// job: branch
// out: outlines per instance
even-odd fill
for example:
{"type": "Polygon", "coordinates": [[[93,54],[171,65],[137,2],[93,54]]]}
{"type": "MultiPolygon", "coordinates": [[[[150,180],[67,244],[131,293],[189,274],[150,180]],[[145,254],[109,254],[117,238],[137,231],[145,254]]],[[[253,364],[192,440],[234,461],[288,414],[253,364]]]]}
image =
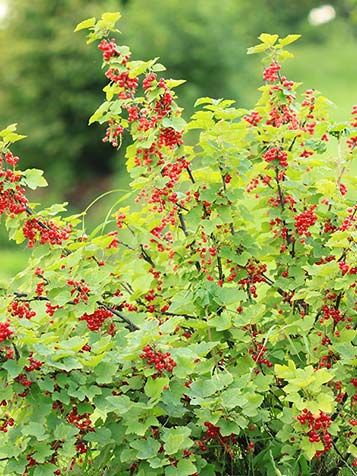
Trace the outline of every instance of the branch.
{"type": "Polygon", "coordinates": [[[115,309],[99,301],[96,303],[105,309],[111,312],[115,315],[119,317],[122,321],[126,323],[130,332],[136,331],[141,329],[123,314],[115,309]]]}
{"type": "Polygon", "coordinates": [[[149,263],[152,267],[155,267],[155,264],[144,248],[142,244],[140,245],[141,255],[145,261],[149,263]]]}
{"type": "Polygon", "coordinates": [[[180,227],[187,238],[188,235],[189,236],[184,218],[181,211],[179,209],[178,214],[178,215],[180,223],[180,227]]]}
{"type": "Polygon", "coordinates": [[[189,167],[186,168],[186,169],[190,179],[193,184],[195,184],[195,181],[191,171],[189,167]]]}
{"type": "MultiPolygon", "coordinates": [[[[135,325],[132,321],[119,311],[106,304],[101,302],[102,301],[97,301],[97,304],[102,307],[111,312],[117,316],[128,325],[128,329],[132,332],[132,331],[139,330],[139,327],[135,325]]],[[[31,299],[26,299],[27,303],[28,302],[35,300],[40,300],[50,302],[50,301],[47,297],[43,296],[38,296],[40,297],[35,297],[31,299]]],[[[25,293],[14,293],[17,297],[24,298],[29,296],[25,293]]],[[[67,304],[72,305],[77,304],[73,301],[68,301],[67,304]]],[[[15,349],[14,348],[16,356],[17,355],[16,348],[15,349]]]]}

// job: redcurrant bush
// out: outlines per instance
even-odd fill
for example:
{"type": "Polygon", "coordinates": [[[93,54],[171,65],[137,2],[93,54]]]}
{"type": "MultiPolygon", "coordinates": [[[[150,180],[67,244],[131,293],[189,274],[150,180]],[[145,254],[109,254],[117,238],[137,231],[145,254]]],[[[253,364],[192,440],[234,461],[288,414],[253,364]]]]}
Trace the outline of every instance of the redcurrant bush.
{"type": "Polygon", "coordinates": [[[265,53],[261,96],[253,111],[235,107],[233,100],[197,99],[197,113],[186,123],[174,91],[184,81],[164,78],[158,58],[148,61],[131,60],[131,50],[114,39],[120,13],[104,13],[100,19],[91,18],[80,23],[75,30],[89,30],[88,43],[98,41],[107,83],[104,102],[88,121],[102,123],[105,146],[120,147],[124,136],[132,140],[126,150],[126,165],[131,178],[131,192],[120,198],[95,230],[86,230],[85,213],[67,217],[64,204],[42,209],[28,200],[27,190],[47,185],[41,171],[18,169],[19,158],[9,149],[21,138],[13,124],[0,132],[0,211],[10,238],[33,249],[27,267],[2,289],[0,331],[0,472],[7,476],[93,475],[110,476],[241,476],[348,476],[357,474],[356,281],[357,200],[356,183],[357,105],[346,122],[336,123],[329,119],[329,101],[319,93],[284,77],[282,63],[291,56],[284,47],[299,37],[262,34],[248,53],[265,53]]]}

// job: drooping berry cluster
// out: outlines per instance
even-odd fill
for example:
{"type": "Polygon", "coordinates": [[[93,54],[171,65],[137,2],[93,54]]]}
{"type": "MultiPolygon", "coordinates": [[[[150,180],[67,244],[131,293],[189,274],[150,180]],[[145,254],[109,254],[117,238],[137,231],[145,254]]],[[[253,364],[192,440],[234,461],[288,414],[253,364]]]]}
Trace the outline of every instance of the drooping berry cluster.
{"type": "Polygon", "coordinates": [[[105,321],[107,319],[112,317],[113,313],[106,309],[100,308],[90,314],[85,313],[85,314],[81,316],[79,320],[85,320],[87,323],[88,328],[92,331],[96,331],[100,329],[105,321]]]}
{"type": "Polygon", "coordinates": [[[5,418],[1,421],[0,419],[0,432],[7,433],[8,431],[8,427],[10,427],[14,426],[15,420],[7,415],[5,415],[5,418]]]}
{"type": "Polygon", "coordinates": [[[31,353],[28,359],[29,361],[29,365],[28,365],[23,368],[27,371],[25,372],[30,372],[41,368],[43,364],[43,362],[39,360],[34,359],[32,355],[34,355],[31,353]]]}
{"type": "Polygon", "coordinates": [[[332,439],[331,434],[327,431],[331,424],[331,418],[325,413],[320,411],[319,415],[314,415],[306,409],[304,409],[301,414],[297,416],[298,421],[303,425],[308,425],[309,430],[307,434],[311,443],[318,442],[322,442],[324,446],[324,450],[320,450],[316,451],[315,456],[316,458],[320,458],[323,453],[327,452],[331,449],[332,445],[332,439]]]}
{"type": "Polygon", "coordinates": [[[109,61],[112,57],[116,57],[120,55],[117,49],[117,46],[114,39],[110,41],[103,39],[98,46],[98,47],[103,53],[103,57],[104,61],[109,61]]]}
{"type": "Polygon", "coordinates": [[[70,293],[73,298],[73,302],[74,304],[78,304],[80,302],[88,302],[88,296],[90,293],[90,289],[86,284],[84,278],[79,281],[73,280],[71,279],[67,281],[68,286],[72,287],[70,293]]]}
{"type": "Polygon", "coordinates": [[[31,249],[37,241],[43,244],[48,243],[52,245],[61,245],[63,241],[68,240],[70,235],[71,229],[71,225],[61,228],[52,221],[41,220],[41,221],[34,217],[26,220],[23,226],[23,232],[24,236],[28,239],[28,245],[31,249]]]}
{"type": "Polygon", "coordinates": [[[87,432],[88,431],[94,431],[94,428],[92,426],[92,422],[90,418],[90,414],[88,413],[78,414],[78,410],[76,406],[75,406],[68,415],[67,417],[67,421],[75,426],[80,430],[82,434],[87,432]]]}
{"type": "Polygon", "coordinates": [[[280,71],[281,67],[278,63],[274,62],[272,62],[264,71],[263,76],[263,80],[268,82],[273,83],[279,79],[278,72],[280,71]]]}
{"type": "Polygon", "coordinates": [[[200,440],[196,443],[203,452],[208,450],[207,444],[211,441],[217,443],[224,448],[227,453],[233,460],[234,454],[232,450],[231,445],[237,443],[236,435],[232,434],[227,436],[222,436],[220,428],[210,422],[206,421],[204,424],[207,429],[205,433],[200,440]]]}
{"type": "Polygon", "coordinates": [[[164,371],[171,373],[176,365],[175,361],[170,357],[170,352],[163,353],[159,351],[154,349],[151,345],[148,345],[143,348],[143,353],[139,355],[141,359],[145,360],[147,364],[153,367],[157,370],[156,377],[160,377],[164,371]]]}
{"type": "MultiPolygon", "coordinates": [[[[9,169],[3,170],[1,164],[1,159],[3,159],[0,152],[0,215],[5,213],[11,216],[18,215],[26,211],[26,205],[28,204],[28,200],[24,195],[24,190],[20,183],[22,177],[21,173],[9,169]]],[[[11,155],[13,164],[18,160],[18,157],[13,157],[11,153],[9,152],[5,154],[6,160],[7,164],[11,155]]]]}
{"type": "Polygon", "coordinates": [[[247,122],[253,126],[257,126],[262,119],[262,117],[257,111],[253,111],[248,115],[244,116],[244,118],[247,122]]]}
{"type": "Polygon", "coordinates": [[[90,414],[88,413],[79,414],[76,406],[74,406],[70,413],[67,416],[67,421],[74,426],[80,430],[79,435],[76,436],[77,440],[75,444],[78,453],[82,454],[86,453],[88,449],[86,443],[82,437],[89,432],[94,432],[95,430],[92,425],[92,422],[90,418],[90,414]]]}
{"type": "Polygon", "coordinates": [[[316,205],[312,205],[309,209],[298,215],[294,216],[295,226],[297,233],[301,236],[311,236],[311,231],[310,233],[309,228],[315,224],[318,218],[314,211],[316,209],[316,205]]]}
{"type": "Polygon", "coordinates": [[[24,301],[20,301],[14,300],[10,305],[8,308],[8,312],[14,317],[30,319],[36,315],[36,312],[31,310],[30,305],[28,302],[24,301]]]}
{"type": "Polygon", "coordinates": [[[10,322],[8,321],[6,322],[0,322],[0,342],[2,342],[10,338],[13,333],[13,332],[10,328],[10,322]]]}
{"type": "Polygon", "coordinates": [[[287,160],[288,156],[287,152],[286,152],[279,147],[271,147],[267,152],[262,155],[263,159],[268,163],[275,161],[281,166],[287,168],[288,164],[287,160]]]}

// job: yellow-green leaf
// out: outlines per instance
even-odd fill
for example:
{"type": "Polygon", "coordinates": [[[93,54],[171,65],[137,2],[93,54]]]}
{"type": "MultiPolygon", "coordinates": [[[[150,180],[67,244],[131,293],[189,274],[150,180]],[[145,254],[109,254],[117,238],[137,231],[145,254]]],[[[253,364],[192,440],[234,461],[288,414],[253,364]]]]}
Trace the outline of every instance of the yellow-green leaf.
{"type": "Polygon", "coordinates": [[[264,43],[260,43],[262,44],[256,45],[247,49],[247,54],[253,54],[260,53],[266,51],[269,47],[270,46],[264,43]]]}
{"type": "Polygon", "coordinates": [[[282,39],[279,39],[279,41],[280,45],[285,46],[294,42],[298,40],[301,36],[300,34],[291,34],[282,39]]]}
{"type": "Polygon", "coordinates": [[[96,19],[95,17],[91,17],[79,23],[76,27],[74,31],[75,32],[77,32],[84,29],[87,29],[94,26],[96,21],[96,19]]]}
{"type": "Polygon", "coordinates": [[[111,12],[106,12],[105,14],[104,12],[101,18],[106,22],[112,23],[113,24],[118,21],[121,17],[121,13],[119,12],[115,12],[109,13],[111,12]]]}
{"type": "Polygon", "coordinates": [[[263,33],[257,38],[260,40],[266,45],[269,47],[273,46],[277,40],[278,39],[278,35],[276,34],[273,35],[265,33],[263,33]]]}

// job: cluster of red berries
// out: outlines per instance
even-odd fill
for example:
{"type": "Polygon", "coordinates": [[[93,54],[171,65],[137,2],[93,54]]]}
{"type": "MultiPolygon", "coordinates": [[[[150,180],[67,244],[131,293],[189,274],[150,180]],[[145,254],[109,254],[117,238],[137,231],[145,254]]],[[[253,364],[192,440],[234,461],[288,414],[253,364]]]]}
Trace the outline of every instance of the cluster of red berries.
{"type": "Polygon", "coordinates": [[[328,431],[328,429],[331,424],[331,418],[325,413],[320,411],[319,416],[314,416],[311,412],[306,409],[304,409],[301,414],[297,416],[298,421],[303,425],[308,425],[309,429],[308,434],[310,443],[317,442],[322,442],[324,446],[324,450],[316,451],[315,456],[316,458],[320,458],[323,453],[327,452],[331,449],[332,445],[332,439],[331,435],[328,431]]]}
{"type": "Polygon", "coordinates": [[[327,219],[325,223],[324,224],[324,233],[332,233],[336,231],[337,229],[337,227],[331,223],[331,219],[327,219]]]}
{"type": "Polygon", "coordinates": [[[170,128],[165,128],[161,129],[158,144],[159,147],[167,146],[172,149],[179,145],[182,145],[183,143],[182,137],[182,133],[174,130],[175,129],[168,127],[170,128]]]}
{"type": "Polygon", "coordinates": [[[253,111],[248,115],[244,116],[244,118],[247,122],[253,126],[257,126],[262,119],[262,117],[257,111],[253,111]]]}
{"type": "Polygon", "coordinates": [[[28,360],[29,360],[29,365],[24,367],[24,370],[25,368],[26,372],[30,372],[38,369],[42,367],[43,363],[42,361],[37,360],[32,357],[33,354],[31,353],[28,360]]]}
{"type": "MultiPolygon", "coordinates": [[[[165,92],[160,99],[156,101],[155,107],[155,111],[157,115],[157,119],[161,120],[162,119],[169,114],[172,108],[173,97],[169,92],[165,92]]],[[[160,84],[162,80],[157,85],[163,87],[166,89],[169,89],[165,86],[164,82],[160,84]]]]}
{"type": "Polygon", "coordinates": [[[296,130],[299,126],[299,120],[297,115],[292,109],[285,105],[281,105],[278,107],[273,107],[269,112],[269,118],[266,122],[267,125],[271,125],[274,127],[278,128],[287,123],[290,130],[296,130]]]}
{"type": "Polygon", "coordinates": [[[273,366],[272,362],[268,359],[265,356],[268,350],[266,346],[265,346],[261,343],[256,343],[258,342],[254,341],[254,347],[250,347],[249,350],[249,354],[250,352],[252,358],[256,363],[261,365],[265,365],[270,368],[273,366]]]}
{"type": "Polygon", "coordinates": [[[1,421],[0,422],[0,432],[6,433],[8,432],[8,428],[10,425],[10,427],[14,426],[14,419],[8,416],[4,416],[6,417],[1,421]]]}
{"type": "MultiPolygon", "coordinates": [[[[27,378],[28,377],[24,374],[19,374],[14,380],[25,387],[30,387],[33,383],[33,381],[27,378]]],[[[24,394],[21,396],[25,396],[24,394]]]]}
{"type": "Polygon", "coordinates": [[[146,360],[146,363],[153,367],[157,370],[156,377],[160,377],[164,371],[171,373],[176,365],[175,361],[170,357],[170,352],[163,353],[159,351],[153,349],[151,345],[148,345],[143,348],[143,353],[139,355],[141,359],[146,360]]]}
{"type": "Polygon", "coordinates": [[[124,128],[119,124],[113,120],[109,121],[109,126],[107,127],[105,137],[101,140],[105,143],[108,142],[114,147],[118,147],[118,137],[122,135],[124,131],[124,128]]]}
{"type": "Polygon", "coordinates": [[[347,274],[347,273],[351,275],[356,274],[357,274],[357,267],[351,267],[344,261],[340,261],[339,263],[339,267],[341,270],[343,275],[347,274]]]}
{"type": "Polygon", "coordinates": [[[342,183],[340,183],[339,186],[339,190],[342,196],[346,195],[348,191],[347,187],[342,183]]]}
{"type": "Polygon", "coordinates": [[[270,163],[274,161],[278,161],[281,167],[286,167],[288,166],[287,157],[288,159],[288,154],[279,147],[271,147],[267,152],[262,155],[263,159],[268,163],[270,163]]]}
{"type": "Polygon", "coordinates": [[[69,280],[67,282],[68,286],[70,286],[74,289],[71,289],[70,294],[74,297],[73,302],[74,304],[78,304],[80,302],[88,302],[88,295],[90,294],[90,290],[83,279],[79,280],[81,281],[69,280]]]}
{"type": "Polygon", "coordinates": [[[10,322],[8,321],[6,322],[0,322],[0,342],[2,342],[10,338],[13,333],[13,332],[10,328],[10,322]]]}
{"type": "Polygon", "coordinates": [[[100,329],[105,321],[107,319],[112,317],[113,313],[106,309],[100,308],[90,314],[85,313],[85,314],[81,316],[79,320],[85,320],[87,323],[88,329],[92,331],[96,331],[100,329]]]}
{"type": "MultiPolygon", "coordinates": [[[[14,167],[16,166],[19,161],[19,157],[15,156],[10,152],[7,152],[5,155],[5,159],[6,163],[14,167]]],[[[0,157],[2,160],[1,154],[0,157]]]]}
{"type": "Polygon", "coordinates": [[[154,73],[151,73],[144,78],[143,83],[143,89],[145,90],[151,88],[152,86],[153,81],[155,81],[157,77],[158,76],[154,73]]]}
{"type": "Polygon", "coordinates": [[[335,307],[330,307],[326,305],[323,305],[321,309],[323,313],[323,317],[325,321],[326,320],[333,319],[336,324],[344,320],[344,317],[339,310],[334,308],[335,307]]]}
{"type": "Polygon", "coordinates": [[[135,163],[138,166],[145,165],[149,166],[153,163],[156,165],[161,165],[165,164],[162,153],[155,144],[153,144],[147,149],[138,148],[136,152],[135,163]]]}
{"type": "Polygon", "coordinates": [[[15,357],[15,353],[14,348],[8,345],[6,345],[0,349],[1,357],[2,359],[13,360],[15,357]]]}
{"type": "Polygon", "coordinates": [[[274,62],[272,62],[264,71],[263,76],[263,80],[268,82],[273,83],[279,79],[278,72],[280,71],[281,67],[278,63],[274,62]]]}
{"type": "Polygon", "coordinates": [[[48,243],[51,245],[62,245],[62,242],[69,239],[70,234],[71,230],[71,225],[66,226],[68,227],[61,228],[57,225],[51,221],[39,220],[33,217],[24,222],[23,228],[23,232],[24,236],[28,239],[28,245],[31,249],[38,240],[42,244],[48,243]]]}
{"type": "MultiPolygon", "coordinates": [[[[15,191],[14,189],[8,187],[8,183],[4,184],[3,182],[0,182],[0,215],[6,213],[10,216],[18,215],[26,211],[26,206],[28,203],[28,199],[24,195],[24,190],[18,183],[15,187],[15,191]]],[[[8,182],[13,182],[12,178],[15,179],[20,180],[21,176],[17,174],[8,169],[6,172],[0,171],[0,177],[5,176],[8,182]]]]}
{"type": "Polygon", "coordinates": [[[138,78],[132,78],[130,77],[128,72],[126,71],[119,73],[119,70],[117,69],[110,68],[105,74],[106,77],[112,81],[118,84],[118,86],[129,92],[135,91],[138,87],[139,81],[138,83],[138,78]]]}
{"type": "Polygon", "coordinates": [[[121,213],[118,216],[117,214],[116,221],[117,225],[119,229],[123,228],[124,224],[124,220],[127,218],[125,214],[121,213]]]}
{"type": "Polygon", "coordinates": [[[30,306],[28,302],[21,301],[17,301],[15,300],[10,304],[8,308],[8,312],[14,317],[30,319],[36,315],[36,312],[31,310],[30,306]]]}
{"type": "Polygon", "coordinates": [[[106,39],[103,39],[98,46],[98,47],[103,53],[103,57],[104,61],[109,61],[112,57],[116,57],[120,55],[117,49],[117,46],[114,39],[111,39],[111,41],[107,41],[106,39]]]}
{"type": "Polygon", "coordinates": [[[253,284],[262,282],[266,282],[266,279],[264,275],[267,271],[267,265],[265,264],[259,264],[250,259],[246,265],[245,268],[246,271],[248,276],[247,277],[240,280],[239,279],[239,284],[243,285],[246,284],[252,283],[253,284]]]}
{"type": "Polygon", "coordinates": [[[54,315],[55,311],[61,308],[61,306],[57,305],[53,305],[49,302],[46,302],[46,311],[45,311],[51,318],[54,315]]]}
{"type": "Polygon", "coordinates": [[[90,419],[90,413],[78,414],[78,410],[76,406],[74,406],[70,413],[67,416],[67,421],[75,426],[80,430],[81,434],[82,434],[88,431],[94,431],[94,428],[92,427],[92,423],[90,419]]]}
{"type": "Polygon", "coordinates": [[[215,440],[220,446],[224,447],[228,455],[233,459],[234,455],[232,451],[231,444],[237,444],[236,434],[232,434],[228,436],[223,437],[219,427],[207,421],[204,424],[207,429],[205,433],[200,440],[196,442],[196,443],[202,451],[207,451],[207,445],[210,440],[215,440]]]}
{"type": "Polygon", "coordinates": [[[138,106],[134,105],[135,106],[124,105],[123,108],[125,108],[127,110],[128,114],[128,123],[136,121],[140,119],[140,110],[138,106]]]}
{"type": "Polygon", "coordinates": [[[167,187],[172,188],[174,187],[175,183],[177,183],[182,172],[188,168],[189,164],[185,157],[180,157],[177,161],[173,163],[169,163],[164,166],[162,170],[162,175],[170,178],[170,182],[167,183],[167,187]]]}
{"type": "Polygon", "coordinates": [[[312,205],[309,209],[298,215],[294,216],[295,226],[297,233],[301,236],[311,236],[311,234],[309,230],[309,228],[315,224],[318,218],[314,211],[316,209],[316,205],[312,205]]]}

